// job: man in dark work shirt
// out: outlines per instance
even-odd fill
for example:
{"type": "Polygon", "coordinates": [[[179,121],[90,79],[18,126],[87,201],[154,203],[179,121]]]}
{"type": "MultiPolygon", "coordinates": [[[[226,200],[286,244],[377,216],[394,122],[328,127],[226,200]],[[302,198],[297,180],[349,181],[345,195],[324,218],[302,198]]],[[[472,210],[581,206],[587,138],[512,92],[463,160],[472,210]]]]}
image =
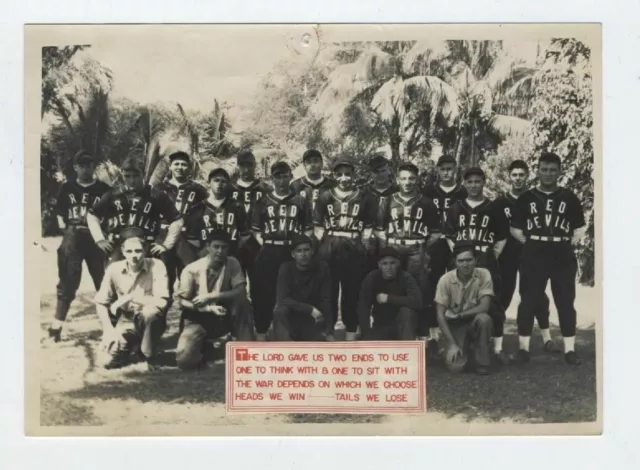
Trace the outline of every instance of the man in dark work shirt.
{"type": "Polygon", "coordinates": [[[276,341],[317,341],[322,340],[323,326],[330,329],[332,325],[324,320],[329,314],[331,306],[331,282],[329,268],[325,262],[316,260],[313,256],[312,239],[305,235],[301,235],[294,238],[292,246],[292,254],[293,260],[283,263],[279,269],[277,281],[276,306],[274,310],[273,327],[274,336],[276,341]]]}
{"type": "Polygon", "coordinates": [[[414,340],[416,336],[417,322],[417,311],[422,308],[422,295],[414,278],[408,273],[400,269],[400,254],[393,247],[385,247],[380,250],[379,255],[378,269],[371,272],[365,277],[361,288],[357,310],[363,340],[414,340]],[[373,317],[373,326],[370,325],[373,317]]]}

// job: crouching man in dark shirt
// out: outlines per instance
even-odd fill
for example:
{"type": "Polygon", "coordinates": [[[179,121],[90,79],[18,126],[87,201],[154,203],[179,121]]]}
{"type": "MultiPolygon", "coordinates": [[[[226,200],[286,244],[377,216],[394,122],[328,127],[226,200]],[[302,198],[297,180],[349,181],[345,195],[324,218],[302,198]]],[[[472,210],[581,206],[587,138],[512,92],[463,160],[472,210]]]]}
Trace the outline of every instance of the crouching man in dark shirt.
{"type": "Polygon", "coordinates": [[[275,341],[319,341],[323,339],[323,334],[331,333],[331,322],[326,322],[325,318],[329,315],[331,307],[331,280],[328,266],[325,262],[317,260],[313,255],[312,239],[304,234],[294,238],[292,245],[292,261],[285,262],[279,269],[277,281],[276,306],[274,310],[273,329],[275,341]]]}
{"type": "Polygon", "coordinates": [[[393,247],[386,247],[379,250],[378,268],[367,275],[362,283],[357,310],[363,340],[415,340],[417,325],[417,313],[422,307],[422,296],[415,280],[411,275],[400,268],[400,254],[393,247]],[[371,318],[374,319],[371,327],[371,318]]]}
{"type": "Polygon", "coordinates": [[[229,334],[240,341],[251,341],[253,337],[253,322],[252,309],[246,295],[246,281],[239,262],[236,258],[229,256],[230,236],[226,230],[218,230],[209,234],[207,256],[188,265],[182,271],[178,290],[176,296],[182,311],[182,328],[176,350],[176,360],[179,368],[184,370],[199,368],[206,359],[205,354],[208,339],[215,340],[229,334]]]}

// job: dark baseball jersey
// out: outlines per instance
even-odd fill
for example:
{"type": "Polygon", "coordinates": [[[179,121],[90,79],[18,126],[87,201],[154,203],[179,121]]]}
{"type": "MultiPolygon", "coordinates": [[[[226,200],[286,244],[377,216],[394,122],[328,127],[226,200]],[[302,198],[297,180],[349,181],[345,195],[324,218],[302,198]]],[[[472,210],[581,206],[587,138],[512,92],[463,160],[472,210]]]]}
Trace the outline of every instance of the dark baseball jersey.
{"type": "Polygon", "coordinates": [[[58,194],[55,208],[56,214],[62,217],[66,225],[87,227],[86,216],[88,210],[97,204],[105,193],[111,189],[109,185],[97,180],[89,185],[84,186],[79,184],[75,181],[68,181],[63,184],[58,194]]]}
{"type": "Polygon", "coordinates": [[[252,224],[252,230],[261,233],[263,240],[280,241],[291,240],[294,234],[301,234],[313,228],[311,211],[307,199],[299,195],[292,192],[287,196],[281,199],[276,197],[271,191],[262,197],[253,208],[251,216],[252,224]]]}
{"type": "Polygon", "coordinates": [[[291,189],[297,194],[300,194],[311,202],[311,210],[314,210],[316,201],[321,193],[325,190],[330,189],[336,186],[336,181],[330,178],[323,178],[321,182],[316,184],[308,180],[306,176],[305,176],[292,181],[290,185],[291,189]]]}
{"type": "MultiPolygon", "coordinates": [[[[514,197],[510,192],[506,192],[496,199],[495,203],[499,208],[502,212],[509,223],[510,224],[515,209],[515,205],[518,199],[519,198],[514,197]]],[[[511,241],[513,237],[509,234],[507,238],[511,241]]]]}
{"type": "Polygon", "coordinates": [[[381,198],[385,198],[390,196],[398,191],[399,187],[395,183],[390,186],[382,191],[377,190],[372,183],[368,183],[361,188],[370,191],[380,202],[381,198]]]}
{"type": "Polygon", "coordinates": [[[251,221],[252,214],[252,210],[255,205],[264,195],[273,191],[273,188],[266,183],[260,180],[256,180],[247,187],[239,185],[237,181],[232,181],[229,188],[229,194],[232,199],[243,204],[245,210],[251,221]]]}
{"type": "Polygon", "coordinates": [[[226,230],[229,234],[231,239],[232,245],[237,246],[240,237],[247,235],[250,231],[250,224],[244,209],[244,205],[237,201],[227,198],[218,208],[208,201],[204,201],[194,207],[187,218],[188,223],[187,234],[188,238],[197,240],[203,243],[208,241],[210,232],[220,230],[226,230]]]}
{"type": "Polygon", "coordinates": [[[105,193],[100,200],[89,212],[104,220],[106,225],[106,231],[110,234],[117,234],[124,228],[133,226],[142,228],[147,236],[154,236],[158,234],[161,221],[170,224],[181,217],[168,195],[158,189],[145,186],[144,188],[134,191],[127,191],[122,187],[113,189],[105,193]]]}
{"type": "Polygon", "coordinates": [[[381,218],[382,224],[378,229],[385,232],[388,238],[407,240],[426,240],[429,234],[441,231],[440,217],[437,209],[431,200],[419,193],[410,199],[406,200],[397,193],[390,196],[385,202],[381,210],[382,214],[381,218]]]}
{"type": "Polygon", "coordinates": [[[208,190],[202,185],[194,181],[188,181],[178,186],[169,180],[165,180],[157,186],[157,189],[161,190],[170,198],[179,214],[184,216],[190,212],[193,207],[208,198],[208,190]]]}
{"type": "Polygon", "coordinates": [[[550,194],[544,192],[537,188],[533,188],[521,195],[515,205],[511,222],[512,226],[522,230],[527,237],[533,235],[543,237],[571,237],[575,230],[585,225],[584,213],[581,202],[571,190],[564,188],[559,188],[550,194]]]}
{"type": "Polygon", "coordinates": [[[357,189],[347,196],[343,198],[336,193],[335,188],[324,192],[320,195],[316,203],[313,220],[315,225],[323,227],[326,231],[357,232],[361,232],[365,229],[374,227],[378,214],[378,205],[374,196],[369,192],[361,189],[357,189]]]}
{"type": "Polygon", "coordinates": [[[451,192],[445,192],[439,184],[433,184],[435,185],[426,186],[423,192],[425,196],[433,201],[439,212],[443,226],[446,221],[447,216],[447,212],[454,202],[465,199],[467,195],[466,189],[461,185],[458,184],[451,192]]]}
{"type": "Polygon", "coordinates": [[[448,212],[445,227],[445,235],[455,243],[466,241],[472,241],[476,247],[493,247],[495,243],[506,238],[509,232],[509,223],[499,205],[493,201],[486,199],[474,208],[470,206],[466,200],[458,201],[452,204],[448,212]]]}

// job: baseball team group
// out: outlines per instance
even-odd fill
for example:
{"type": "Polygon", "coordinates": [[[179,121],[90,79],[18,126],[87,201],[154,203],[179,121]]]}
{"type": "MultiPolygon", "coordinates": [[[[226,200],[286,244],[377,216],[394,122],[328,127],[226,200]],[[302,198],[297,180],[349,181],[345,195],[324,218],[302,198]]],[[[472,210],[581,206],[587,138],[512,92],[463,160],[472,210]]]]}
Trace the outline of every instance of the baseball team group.
{"type": "Polygon", "coordinates": [[[511,188],[495,200],[485,197],[485,174],[480,167],[466,168],[460,177],[455,158],[445,155],[439,158],[432,176],[426,183],[415,164],[403,161],[396,165],[381,155],[369,159],[370,181],[356,185],[356,163],[348,157],[335,160],[328,174],[321,152],[310,148],[301,156],[306,175],[293,180],[291,165],[281,160],[270,165],[269,183],[256,178],[256,159],[250,150],[238,153],[234,178],[222,167],[208,173],[208,188],[192,179],[193,160],[182,150],[168,155],[170,175],[154,188],[145,183],[143,163],[131,157],[122,164],[122,184],[113,188],[95,178],[95,157],[83,150],[72,161],[76,176],[63,183],[56,202],[57,220],[64,234],[58,253],[59,278],[55,316],[47,332],[53,341],[62,341],[64,323],[79,286],[84,262],[96,288],[95,305],[103,329],[98,362],[109,369],[144,360],[151,370],[161,364],[161,339],[167,328],[167,313],[179,311],[180,321],[176,360],[180,369],[197,369],[206,365],[224,341],[335,341],[336,324],[342,320],[347,340],[424,340],[430,362],[442,362],[453,373],[464,370],[486,375],[510,363],[530,363],[530,340],[536,319],[543,339],[544,353],[564,353],[566,363],[575,367],[581,362],[575,351],[576,313],[574,306],[577,265],[574,247],[587,232],[582,204],[573,192],[557,185],[563,169],[560,156],[543,151],[536,164],[536,187],[529,187],[529,168],[523,160],[514,160],[504,176],[511,188]],[[504,313],[512,301],[518,276],[520,299],[517,316],[518,350],[503,350],[504,313]],[[563,347],[552,338],[549,327],[550,301],[545,292],[549,281],[558,316],[563,347]]]}

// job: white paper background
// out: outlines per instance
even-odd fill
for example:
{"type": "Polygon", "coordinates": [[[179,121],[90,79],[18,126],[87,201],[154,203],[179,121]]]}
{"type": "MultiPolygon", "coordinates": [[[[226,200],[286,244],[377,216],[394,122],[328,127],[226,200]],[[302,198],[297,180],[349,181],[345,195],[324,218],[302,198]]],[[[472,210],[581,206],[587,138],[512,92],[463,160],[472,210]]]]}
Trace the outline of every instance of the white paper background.
{"type": "Polygon", "coordinates": [[[616,1],[502,0],[451,0],[440,2],[322,0],[314,3],[238,1],[214,5],[206,0],[157,1],[151,0],[94,1],[96,0],[4,2],[0,32],[0,128],[3,170],[0,174],[3,262],[1,289],[3,303],[0,356],[2,366],[0,412],[0,468],[89,468],[94,469],[219,467],[263,468],[406,468],[410,465],[422,468],[460,468],[465,467],[535,469],[547,468],[614,469],[640,468],[637,416],[638,378],[636,363],[640,312],[631,294],[637,289],[635,271],[640,263],[634,253],[639,219],[634,215],[639,161],[637,147],[638,125],[637,110],[640,103],[640,48],[639,5],[637,0],[616,1]],[[250,438],[116,439],[24,439],[23,434],[23,311],[23,228],[22,219],[23,175],[23,24],[38,22],[56,23],[143,22],[409,22],[603,22],[604,228],[604,436],[600,438],[307,438],[250,438]]]}

